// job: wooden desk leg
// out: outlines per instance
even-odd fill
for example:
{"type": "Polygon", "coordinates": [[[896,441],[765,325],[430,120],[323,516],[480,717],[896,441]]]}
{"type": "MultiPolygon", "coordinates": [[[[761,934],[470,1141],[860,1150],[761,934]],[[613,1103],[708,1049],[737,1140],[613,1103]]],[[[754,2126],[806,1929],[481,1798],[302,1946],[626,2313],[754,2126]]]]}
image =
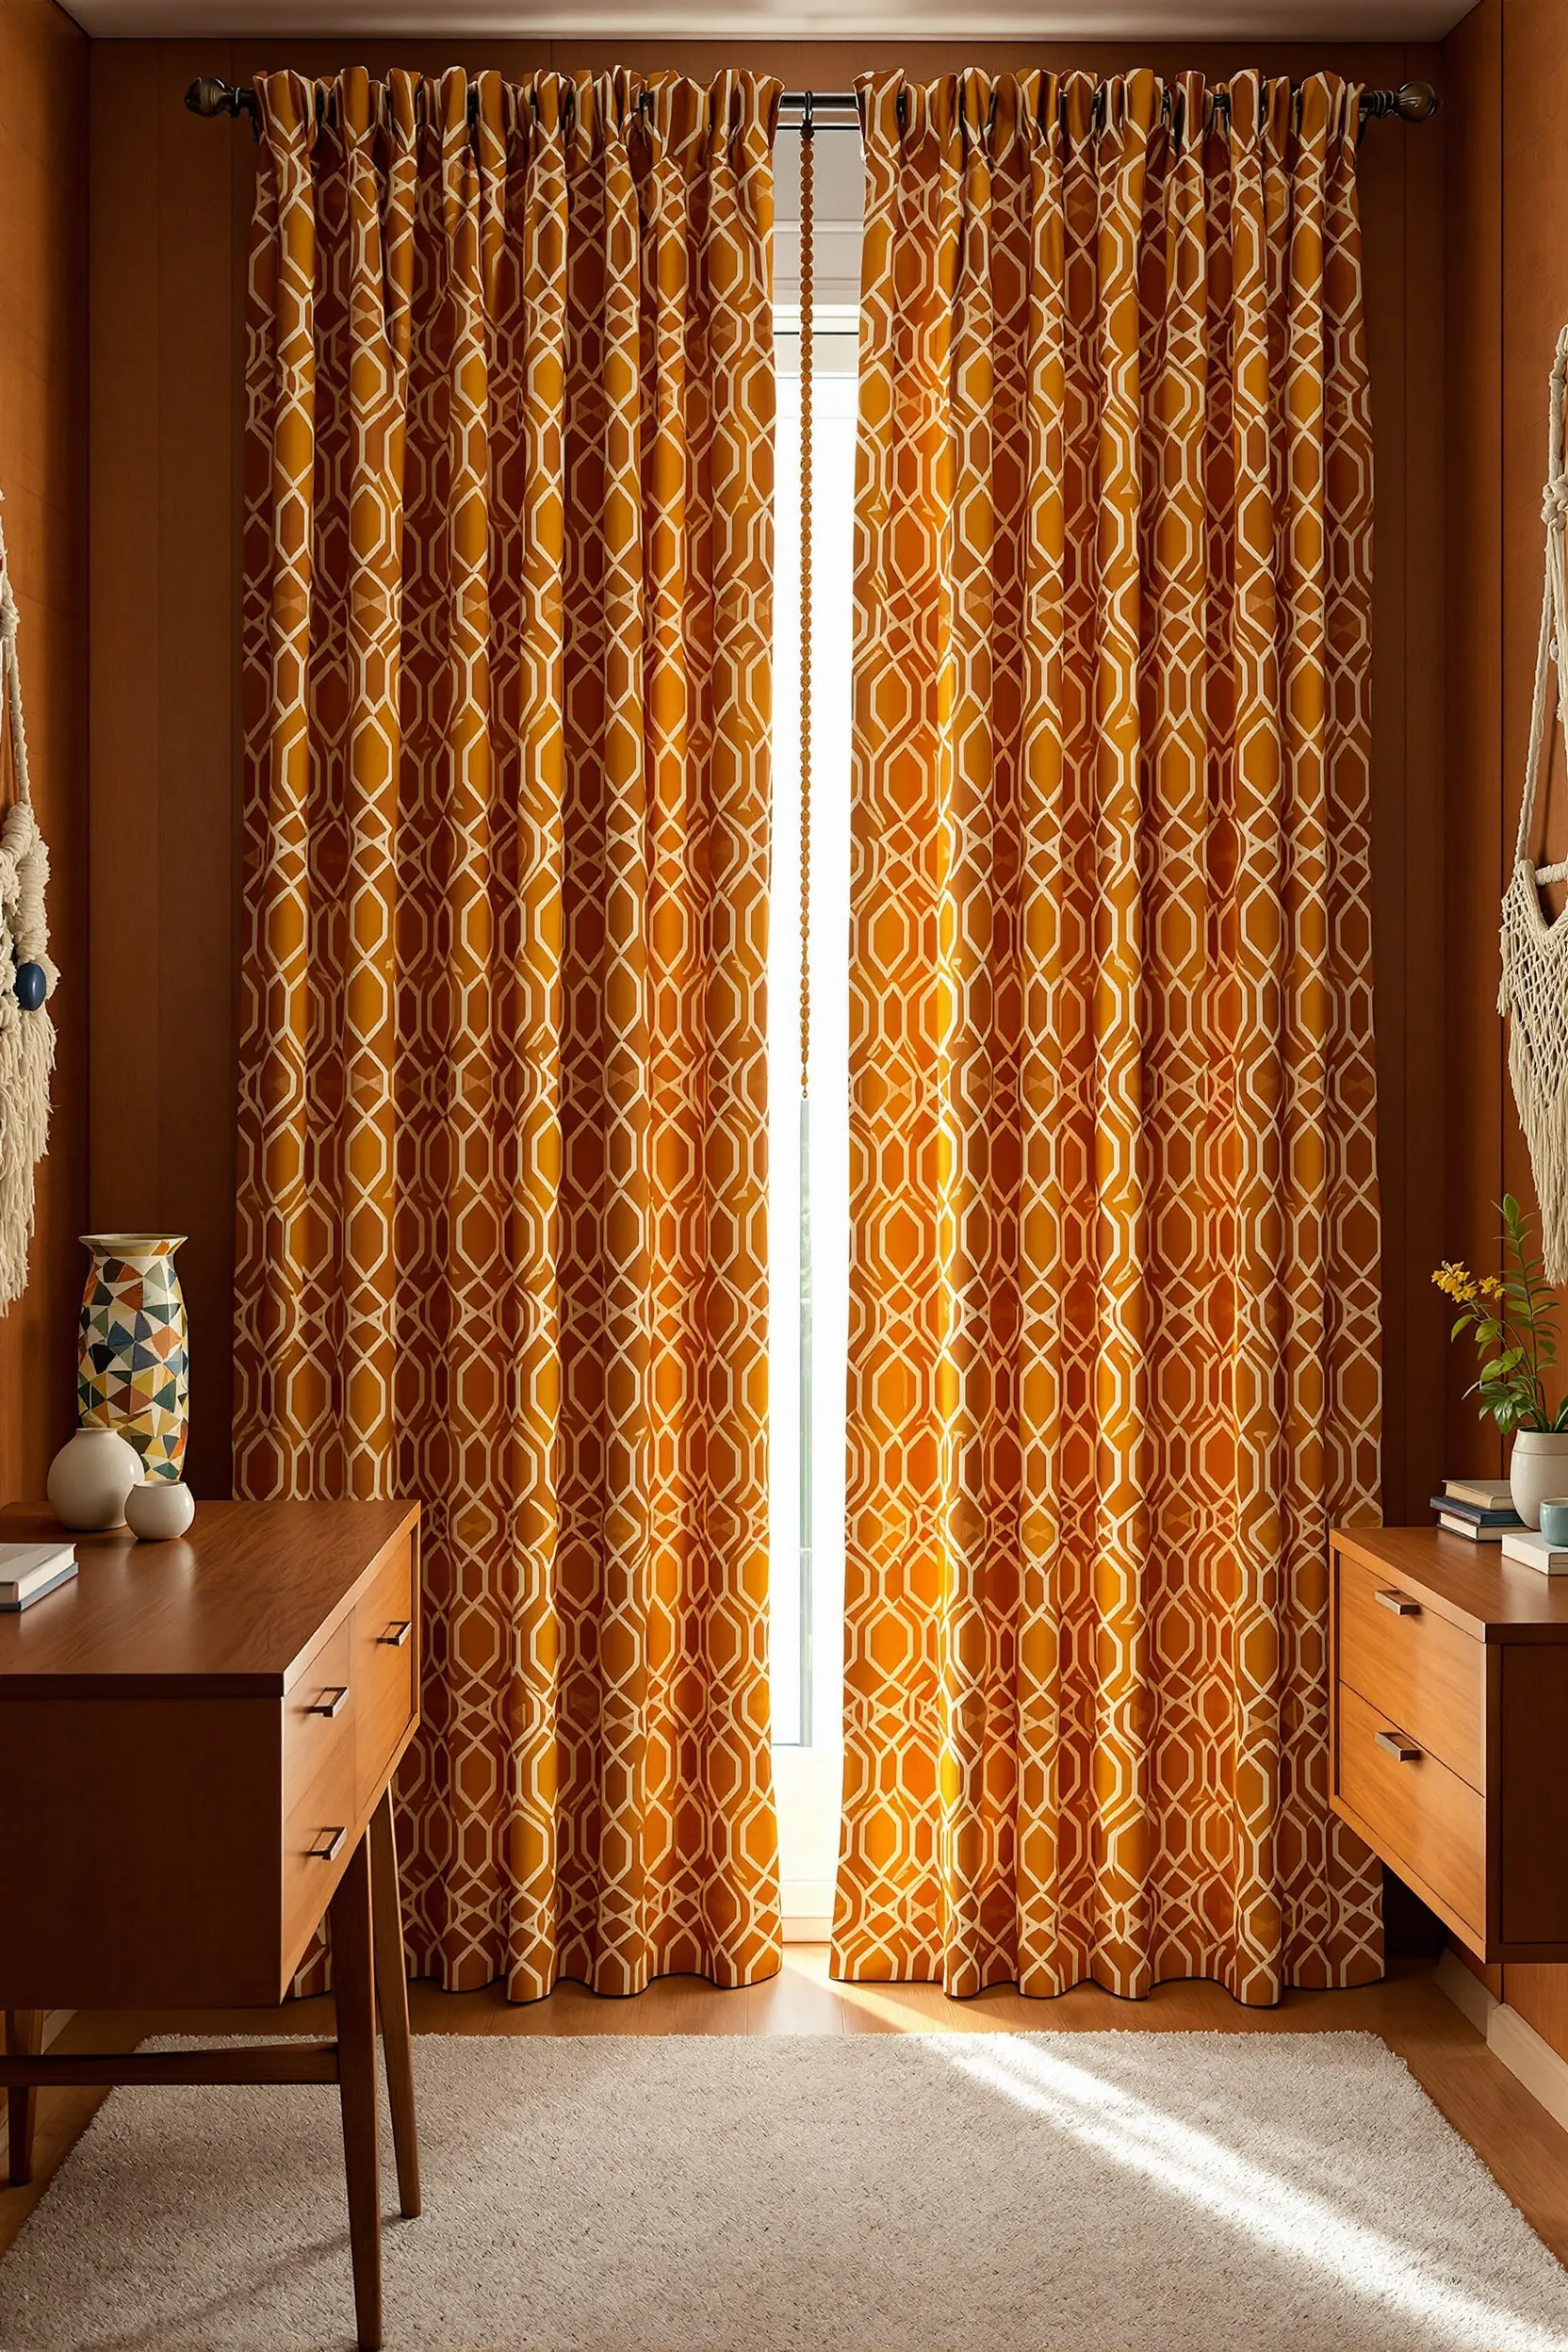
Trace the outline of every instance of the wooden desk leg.
{"type": "Polygon", "coordinates": [[[378,2135],[375,2076],[375,2014],[368,1834],[359,1843],[332,1901],[329,1916],[334,1991],[337,2024],[341,2106],[358,2338],[361,2352],[378,2352],[382,2343],[382,2301],[378,2135]]]}
{"type": "Polygon", "coordinates": [[[392,1791],[389,1786],[368,1826],[376,1986],[380,2011],[401,2214],[411,2218],[422,2213],[407,1990],[406,1959],[402,1936],[392,1791]]]}
{"type": "MultiPolygon", "coordinates": [[[[10,2087],[8,2096],[8,2173],[10,2186],[25,2185],[32,2180],[37,2086],[10,2087]]],[[[6,2048],[8,2055],[34,2055],[41,2050],[43,2013],[41,2009],[6,2011],[6,2048]]]]}

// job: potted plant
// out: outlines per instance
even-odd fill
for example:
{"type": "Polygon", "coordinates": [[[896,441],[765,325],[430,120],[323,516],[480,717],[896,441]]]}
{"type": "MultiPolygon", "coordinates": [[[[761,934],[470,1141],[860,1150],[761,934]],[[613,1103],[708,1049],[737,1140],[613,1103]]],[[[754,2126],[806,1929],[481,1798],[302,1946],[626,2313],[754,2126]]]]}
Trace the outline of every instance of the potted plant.
{"type": "Polygon", "coordinates": [[[1480,1418],[1493,1417],[1501,1432],[1513,1438],[1509,1475],[1514,1507],[1525,1525],[1538,1527],[1542,1500],[1568,1494],[1568,1397],[1553,1415],[1547,1397],[1544,1375],[1556,1365],[1555,1294],[1542,1278],[1542,1261],[1530,1254],[1527,1220],[1511,1194],[1501,1202],[1505,1271],[1499,1276],[1475,1276],[1462,1264],[1446,1261],[1433,1273],[1433,1282],[1460,1306],[1450,1337],[1471,1329],[1481,1362],[1478,1379],[1467,1393],[1478,1396],[1480,1418]]]}

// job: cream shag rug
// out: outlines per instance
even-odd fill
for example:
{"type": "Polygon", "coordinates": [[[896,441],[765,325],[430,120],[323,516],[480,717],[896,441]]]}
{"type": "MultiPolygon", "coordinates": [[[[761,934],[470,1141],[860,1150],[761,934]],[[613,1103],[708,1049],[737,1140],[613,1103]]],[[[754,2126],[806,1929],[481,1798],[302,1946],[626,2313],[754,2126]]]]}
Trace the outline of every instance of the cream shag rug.
{"type": "MultiPolygon", "coordinates": [[[[1123,2034],[416,2040],[426,2215],[387,2224],[384,2240],[387,2345],[454,2352],[594,2346],[596,2352],[1157,2352],[1568,2346],[1568,2278],[1395,2056],[1372,2034],[1123,2034]]],[[[351,2345],[351,2301],[335,2095],[299,2087],[115,2092],[0,2267],[0,2343],[10,2352],[135,2346],[167,2352],[351,2345]]]]}

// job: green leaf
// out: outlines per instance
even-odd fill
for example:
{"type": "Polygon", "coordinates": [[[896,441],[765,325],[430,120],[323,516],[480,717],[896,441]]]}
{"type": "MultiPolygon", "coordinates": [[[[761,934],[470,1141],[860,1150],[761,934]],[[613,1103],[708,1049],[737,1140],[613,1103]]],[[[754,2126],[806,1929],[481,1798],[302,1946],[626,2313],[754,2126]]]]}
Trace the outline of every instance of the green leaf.
{"type": "Polygon", "coordinates": [[[1478,1377],[1483,1383],[1499,1381],[1511,1367],[1511,1359],[1499,1355],[1483,1364],[1478,1377]]]}

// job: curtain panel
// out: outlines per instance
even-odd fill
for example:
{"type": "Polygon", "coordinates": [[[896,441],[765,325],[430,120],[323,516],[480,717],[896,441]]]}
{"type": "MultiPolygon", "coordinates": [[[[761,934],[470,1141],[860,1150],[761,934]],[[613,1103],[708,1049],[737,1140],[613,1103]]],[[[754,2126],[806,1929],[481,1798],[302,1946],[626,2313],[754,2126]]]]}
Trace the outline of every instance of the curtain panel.
{"type": "Polygon", "coordinates": [[[1371,451],[1356,202],[1357,88],[1237,77],[1226,90],[1139,74],[862,82],[867,172],[857,504],[851,983],[851,1283],[844,1813],[832,1966],[841,1978],[935,1979],[957,1996],[1004,1981],[1045,1996],[1088,1977],[1125,1996],[1172,1976],[1214,1976],[1248,2002],[1381,1971],[1376,1866],[1328,1808],[1326,1540],[1330,1525],[1377,1509],[1380,1385],[1368,886],[1371,451]]]}
{"type": "Polygon", "coordinates": [[[477,78],[346,73],[330,84],[264,75],[249,319],[244,642],[247,743],[237,1281],[236,1490],[246,1496],[418,1496],[424,1507],[424,1722],[400,1788],[412,1967],[456,1989],[504,1977],[514,1998],[543,1996],[563,1973],[620,1994],[673,1970],[740,1985],[778,1966],[779,1917],[766,1680],[766,1384],[764,975],[767,926],[772,530],[771,153],[779,88],[755,75],[477,78]]]}

